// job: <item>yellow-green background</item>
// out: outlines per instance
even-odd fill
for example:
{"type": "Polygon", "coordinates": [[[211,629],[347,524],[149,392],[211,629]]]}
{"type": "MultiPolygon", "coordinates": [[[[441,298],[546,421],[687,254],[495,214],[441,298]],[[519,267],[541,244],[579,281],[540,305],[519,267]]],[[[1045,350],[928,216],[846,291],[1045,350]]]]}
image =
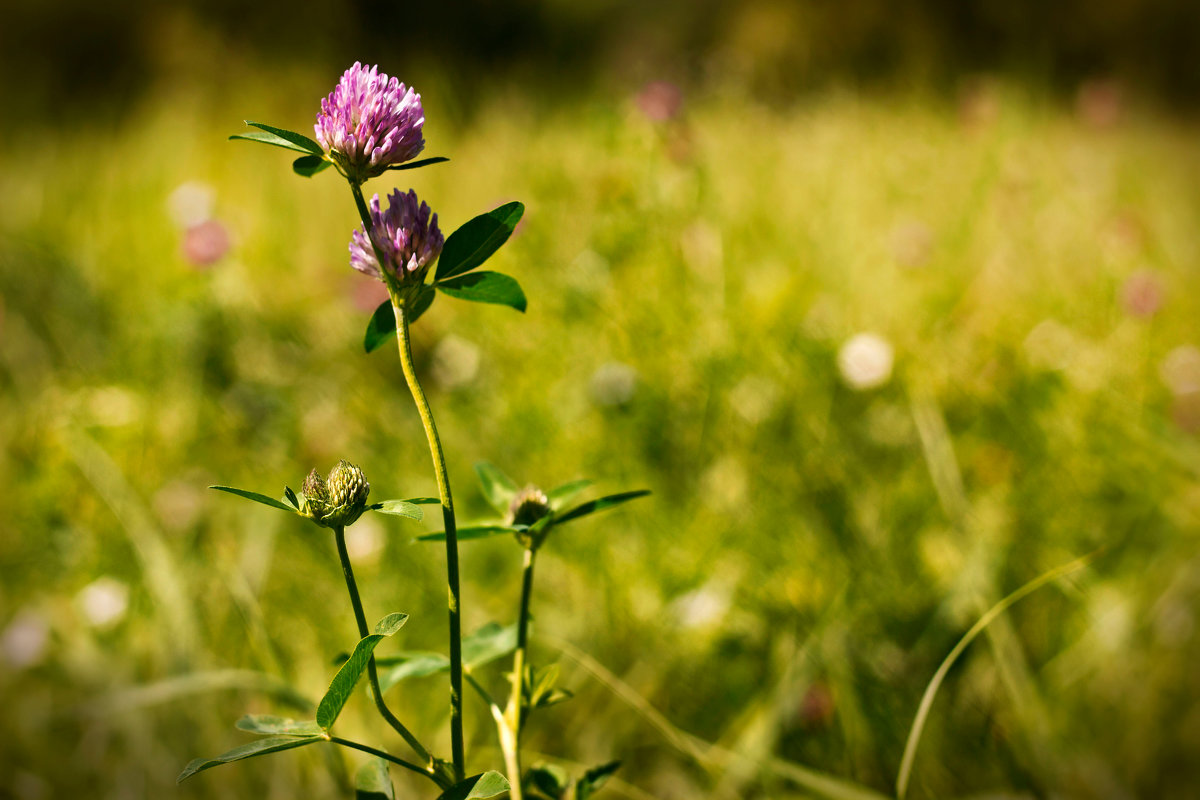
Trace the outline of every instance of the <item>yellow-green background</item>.
{"type": "MultiPolygon", "coordinates": [[[[534,596],[534,662],[558,661],[575,699],[532,718],[527,750],[571,767],[623,760],[609,797],[807,797],[778,758],[890,793],[918,700],[943,657],[990,604],[1045,570],[1103,547],[1092,565],[1026,599],[970,648],[939,694],[917,759],[910,797],[1189,797],[1200,778],[1200,638],[1198,397],[1174,396],[1160,374],[1168,353],[1200,341],[1200,153],[1185,74],[1172,81],[1139,59],[1159,41],[1135,26],[1106,59],[1077,59],[1050,35],[1047,49],[1013,47],[980,64],[917,22],[899,21],[896,62],[839,61],[812,31],[852,43],[856,31],[887,29],[881,9],[806,17],[783,3],[721,8],[729,28],[677,42],[682,5],[632,28],[626,53],[608,25],[596,28],[605,43],[571,61],[560,33],[611,16],[534,3],[546,28],[515,34],[511,64],[483,26],[415,54],[371,26],[371,3],[322,27],[322,9],[285,16],[276,42],[265,14],[213,6],[114,18],[134,44],[63,77],[51,62],[80,58],[28,7],[6,35],[33,53],[30,72],[9,71],[10,112],[0,123],[0,624],[39,619],[50,636],[41,660],[25,668],[0,663],[0,796],[20,798],[284,798],[349,796],[338,784],[357,757],[314,747],[213,770],[174,787],[182,764],[248,740],[231,725],[242,712],[294,714],[263,675],[318,697],[355,632],[328,532],[203,487],[221,482],[273,494],[346,457],[365,469],[375,499],[434,494],[424,437],[391,348],[366,357],[346,243],[357,218],[347,189],[334,174],[297,178],[284,151],[225,140],[246,117],[304,131],[343,68],[360,56],[413,83],[425,98],[427,152],[452,162],[375,180],[369,190],[415,187],[449,229],[511,198],[527,204],[523,226],[489,265],[519,278],[529,298],[528,314],[441,297],[414,331],[417,360],[438,419],[462,520],[487,516],[470,467],[487,458],[521,481],[550,485],[590,476],[600,492],[649,487],[654,496],[560,530],[541,556],[534,596]],[[208,183],[233,246],[211,269],[188,264],[166,202],[185,181],[208,183]],[[895,345],[895,374],[883,388],[855,392],[838,376],[837,349],[864,330],[895,345]],[[105,574],[131,587],[126,617],[103,631],[88,626],[76,593],[105,574]],[[666,124],[646,119],[635,96],[656,77],[682,85],[683,115],[666,124]],[[1163,290],[1163,307],[1149,319],[1128,314],[1121,295],[1129,276],[1150,271],[1163,290]],[[593,377],[614,362],[637,375],[627,403],[598,403],[593,377]],[[464,350],[480,363],[465,385],[439,379],[464,350]],[[559,649],[565,640],[606,667],[610,687],[559,649]],[[1096,117],[1084,85],[1117,98],[1096,117]],[[661,719],[722,749],[688,746],[661,719]]],[[[369,618],[404,610],[412,617],[391,648],[442,649],[445,593],[439,547],[409,543],[424,527],[377,516],[383,550],[357,564],[369,618]]],[[[496,539],[462,546],[466,627],[514,618],[521,556],[515,542],[496,539]]],[[[394,689],[391,706],[440,752],[448,745],[445,679],[429,678],[394,689]]],[[[467,696],[470,766],[500,767],[484,707],[467,696]]],[[[361,697],[339,728],[404,754],[361,697]]],[[[430,786],[395,774],[403,797],[431,797],[430,786]]],[[[1171,27],[1162,3],[1137,21],[1171,27]]],[[[639,18],[617,3],[610,19],[639,18]]]]}

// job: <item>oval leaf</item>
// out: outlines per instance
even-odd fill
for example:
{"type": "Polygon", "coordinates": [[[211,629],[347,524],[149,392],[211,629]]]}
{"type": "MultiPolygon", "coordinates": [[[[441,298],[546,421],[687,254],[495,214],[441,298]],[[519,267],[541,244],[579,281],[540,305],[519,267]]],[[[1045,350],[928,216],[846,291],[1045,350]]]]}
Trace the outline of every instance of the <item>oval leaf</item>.
{"type": "Polygon", "coordinates": [[[308,150],[293,144],[273,134],[260,131],[255,131],[246,133],[236,134],[229,136],[229,140],[247,140],[275,146],[306,154],[311,154],[308,150]]]}
{"type": "Polygon", "coordinates": [[[563,797],[568,787],[569,778],[565,770],[556,765],[546,764],[539,764],[529,769],[526,773],[524,780],[527,793],[531,788],[537,790],[541,794],[551,798],[559,798],[563,797]]]}
{"type": "Polygon", "coordinates": [[[296,513],[296,509],[281,501],[264,495],[246,490],[225,486],[215,485],[207,488],[230,493],[276,509],[296,513]]]}
{"type": "Polygon", "coordinates": [[[438,263],[435,279],[440,280],[467,272],[481,265],[509,238],[524,212],[524,205],[519,202],[511,202],[470,220],[451,234],[446,240],[438,263]]]}
{"type": "Polygon", "coordinates": [[[406,679],[425,677],[449,670],[450,663],[448,658],[438,653],[414,653],[408,658],[388,672],[380,681],[382,691],[386,691],[406,679]]]}
{"type": "Polygon", "coordinates": [[[614,761],[589,770],[576,782],[575,800],[588,800],[608,779],[621,765],[621,761],[614,761]]]}
{"type": "Polygon", "coordinates": [[[368,324],[364,339],[364,348],[366,353],[370,353],[377,349],[397,334],[395,318],[390,299],[382,302],[374,312],[368,324]]]}
{"type": "Polygon", "coordinates": [[[408,501],[402,500],[388,500],[370,506],[370,509],[382,513],[400,516],[419,521],[423,518],[423,512],[418,506],[408,501]]]}
{"type": "Polygon", "coordinates": [[[518,282],[510,276],[500,273],[488,271],[483,271],[458,276],[433,284],[441,291],[456,298],[476,302],[504,305],[524,313],[527,307],[527,300],[518,282]]]}
{"type": "Polygon", "coordinates": [[[272,715],[245,715],[235,724],[238,729],[262,735],[305,736],[324,736],[323,731],[315,721],[299,721],[272,715]]]}
{"type": "Polygon", "coordinates": [[[391,781],[387,762],[382,759],[375,757],[362,765],[356,773],[356,800],[395,800],[394,789],[391,781]]]}
{"type": "Polygon", "coordinates": [[[511,786],[506,778],[498,772],[489,771],[480,775],[473,776],[448,789],[439,796],[436,800],[486,800],[497,796],[510,790],[511,786]]]}
{"type": "Polygon", "coordinates": [[[494,464],[486,461],[475,463],[474,469],[479,480],[486,499],[499,513],[507,513],[514,497],[518,490],[516,483],[494,464]]]}
{"type": "Polygon", "coordinates": [[[212,759],[198,758],[189,763],[177,778],[177,784],[197,773],[216,766],[258,756],[303,746],[318,742],[325,741],[327,737],[323,736],[275,736],[261,739],[228,751],[212,759]]]}
{"type": "Polygon", "coordinates": [[[517,644],[517,625],[500,626],[497,622],[490,622],[462,640],[462,661],[469,669],[474,669],[514,652],[517,644]]]}
{"type": "Polygon", "coordinates": [[[437,295],[432,286],[423,286],[417,297],[413,302],[412,306],[408,310],[408,321],[410,326],[416,322],[428,309],[432,304],[437,295]]]}
{"type": "Polygon", "coordinates": [[[317,155],[324,155],[324,150],[319,144],[306,136],[295,132],[261,123],[245,120],[246,124],[271,134],[306,152],[317,155]]]}
{"type": "Polygon", "coordinates": [[[555,520],[555,525],[560,525],[571,520],[579,518],[598,511],[618,505],[631,500],[651,494],[650,490],[639,490],[606,496],[583,504],[562,515],[555,520]]]}
{"type": "Polygon", "coordinates": [[[325,695],[320,701],[316,716],[317,724],[326,731],[333,725],[370,660],[374,649],[383,639],[392,635],[403,626],[409,616],[401,613],[392,613],[377,624],[375,632],[360,640],[350,657],[336,673],[325,695]]]}
{"type": "MultiPolygon", "coordinates": [[[[456,537],[458,541],[466,541],[484,538],[505,533],[516,534],[523,529],[510,526],[500,525],[483,525],[456,529],[456,537]]],[[[446,537],[444,530],[416,537],[416,541],[431,542],[444,542],[446,537]]]]}
{"type": "Polygon", "coordinates": [[[293,162],[293,171],[304,177],[310,177],[333,165],[332,162],[319,155],[306,155],[298,158],[293,162]]]}
{"type": "Polygon", "coordinates": [[[408,170],[415,169],[438,163],[447,162],[450,160],[446,157],[432,157],[388,167],[389,170],[408,170]]]}

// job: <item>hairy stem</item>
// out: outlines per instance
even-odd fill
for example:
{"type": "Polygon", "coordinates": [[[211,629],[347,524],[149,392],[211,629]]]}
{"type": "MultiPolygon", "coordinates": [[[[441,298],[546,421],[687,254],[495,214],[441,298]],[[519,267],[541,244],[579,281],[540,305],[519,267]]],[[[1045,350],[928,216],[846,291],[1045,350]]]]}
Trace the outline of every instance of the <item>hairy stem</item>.
{"type": "Polygon", "coordinates": [[[417,377],[412,355],[408,319],[403,298],[395,281],[384,268],[383,255],[372,233],[370,214],[359,185],[350,180],[351,189],[366,233],[372,244],[390,295],[395,315],[400,360],[405,379],[426,432],[442,505],[446,544],[449,620],[449,635],[452,762],[455,779],[460,782],[465,776],[465,762],[462,711],[462,683],[461,624],[457,530],[444,453],[428,401],[417,377]]]}
{"type": "Polygon", "coordinates": [[[448,593],[450,678],[451,684],[451,714],[452,758],[456,778],[461,781],[465,777],[462,708],[462,684],[461,621],[457,532],[452,498],[444,454],[429,404],[417,377],[412,356],[408,322],[403,302],[393,293],[393,306],[397,325],[399,352],[404,375],[425,429],[432,458],[441,501],[445,534],[448,593]]]}
{"type": "MultiPolygon", "coordinates": [[[[430,767],[421,770],[426,774],[433,775],[434,759],[430,753],[395,716],[386,705],[379,683],[376,663],[373,654],[368,661],[368,675],[372,698],[380,714],[401,736],[418,755],[422,759],[428,763],[430,767]]],[[[370,635],[356,582],[346,547],[344,527],[339,526],[334,529],[336,545],[359,631],[360,639],[370,635]]]]}

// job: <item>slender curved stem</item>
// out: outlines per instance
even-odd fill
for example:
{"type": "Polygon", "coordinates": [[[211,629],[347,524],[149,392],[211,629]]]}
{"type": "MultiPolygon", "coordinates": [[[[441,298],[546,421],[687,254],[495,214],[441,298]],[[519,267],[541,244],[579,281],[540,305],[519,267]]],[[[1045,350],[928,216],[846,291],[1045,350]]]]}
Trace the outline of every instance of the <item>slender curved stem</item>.
{"type": "MultiPolygon", "coordinates": [[[[432,775],[434,760],[431,754],[395,716],[386,705],[380,687],[375,659],[372,654],[368,662],[368,676],[372,697],[379,712],[419,756],[430,765],[421,772],[432,775]]],[[[370,632],[368,628],[359,593],[346,547],[344,527],[338,526],[334,530],[336,544],[347,587],[354,611],[360,638],[365,638],[370,632]]]]}
{"type": "Polygon", "coordinates": [[[522,800],[520,754],[520,738],[523,721],[523,692],[528,632],[528,626],[536,550],[529,546],[524,553],[523,576],[517,634],[517,644],[514,652],[512,676],[512,691],[503,719],[496,719],[512,790],[511,795],[514,800],[522,800]]]}
{"type": "Polygon", "coordinates": [[[450,662],[452,759],[456,778],[461,781],[465,777],[462,708],[462,674],[460,587],[456,523],[444,453],[430,407],[417,377],[412,356],[408,322],[403,302],[393,293],[392,300],[397,326],[399,351],[403,371],[426,432],[441,500],[446,541],[449,623],[449,654],[450,662]]]}
{"type": "Polygon", "coordinates": [[[353,741],[331,736],[328,741],[335,744],[365,752],[393,763],[424,776],[441,786],[440,782],[425,768],[404,760],[372,747],[353,741]]]}
{"type": "Polygon", "coordinates": [[[512,679],[512,689],[506,712],[511,727],[519,739],[523,721],[522,700],[523,677],[525,673],[529,615],[536,549],[526,548],[524,554],[522,589],[518,622],[516,648],[514,652],[512,679]]]}
{"type": "MultiPolygon", "coordinates": [[[[449,620],[449,655],[450,659],[452,764],[455,780],[461,782],[465,776],[465,762],[462,711],[462,674],[460,588],[456,523],[444,453],[428,401],[417,376],[412,354],[408,320],[399,288],[385,270],[380,269],[387,286],[395,314],[399,354],[405,379],[426,432],[442,506],[446,545],[449,620]]],[[[359,184],[349,181],[363,225],[381,266],[385,263],[383,255],[372,234],[370,214],[359,184]]]]}

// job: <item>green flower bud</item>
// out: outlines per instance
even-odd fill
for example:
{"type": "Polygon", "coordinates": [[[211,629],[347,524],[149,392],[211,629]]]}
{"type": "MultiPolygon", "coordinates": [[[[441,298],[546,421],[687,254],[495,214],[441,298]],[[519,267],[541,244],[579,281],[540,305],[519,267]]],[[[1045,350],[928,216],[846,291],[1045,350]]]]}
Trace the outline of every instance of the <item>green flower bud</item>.
{"type": "Polygon", "coordinates": [[[327,514],[329,506],[329,498],[325,480],[313,469],[306,478],[302,486],[301,495],[301,513],[306,516],[318,522],[327,514]]]}
{"type": "MultiPolygon", "coordinates": [[[[534,485],[528,485],[515,495],[510,505],[507,521],[509,525],[518,525],[531,526],[550,515],[552,511],[547,497],[544,492],[534,485]]],[[[527,532],[517,533],[517,540],[526,548],[535,547],[540,543],[542,536],[533,536],[527,532]]]]}
{"type": "Polygon", "coordinates": [[[326,482],[329,498],[330,510],[326,518],[327,524],[332,525],[348,526],[358,519],[365,510],[370,487],[362,471],[356,466],[342,459],[332,470],[326,482]]]}
{"type": "Polygon", "coordinates": [[[333,468],[327,479],[322,479],[315,469],[310,472],[302,487],[301,513],[324,527],[345,527],[356,521],[365,510],[370,487],[361,470],[343,459],[333,468]]]}

